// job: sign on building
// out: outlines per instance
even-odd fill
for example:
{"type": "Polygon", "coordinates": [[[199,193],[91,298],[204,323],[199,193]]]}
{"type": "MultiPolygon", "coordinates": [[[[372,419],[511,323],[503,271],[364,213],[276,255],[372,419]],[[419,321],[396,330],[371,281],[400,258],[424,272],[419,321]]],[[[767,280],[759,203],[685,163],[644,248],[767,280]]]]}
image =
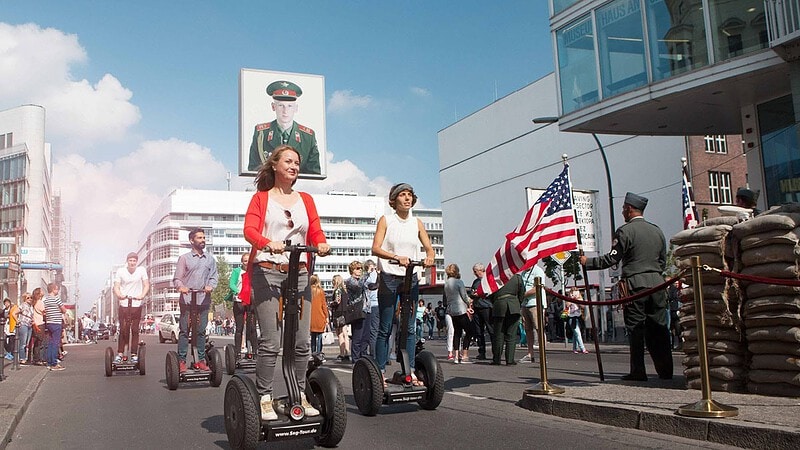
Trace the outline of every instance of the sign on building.
{"type": "Polygon", "coordinates": [[[24,262],[34,263],[35,262],[47,262],[47,252],[45,247],[24,247],[24,246],[20,248],[20,253],[21,261],[24,262]]]}
{"type": "MultiPolygon", "coordinates": [[[[573,190],[573,206],[575,210],[578,227],[581,236],[584,252],[594,252],[598,251],[596,225],[594,221],[598,216],[596,208],[596,197],[597,191],[583,190],[573,190]]],[[[529,210],[543,193],[545,189],[526,188],[528,207],[529,210]]]]}

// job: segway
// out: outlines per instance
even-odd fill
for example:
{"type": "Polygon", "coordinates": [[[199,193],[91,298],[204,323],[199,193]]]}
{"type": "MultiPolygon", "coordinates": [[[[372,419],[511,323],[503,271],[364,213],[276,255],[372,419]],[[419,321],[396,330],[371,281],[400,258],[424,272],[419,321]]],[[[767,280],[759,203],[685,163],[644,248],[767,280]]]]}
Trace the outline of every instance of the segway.
{"type": "Polygon", "coordinates": [[[406,268],[400,302],[400,317],[399,336],[396,346],[396,356],[401,368],[385,381],[388,386],[384,387],[380,369],[375,360],[368,356],[362,357],[355,363],[352,375],[353,392],[357,407],[362,414],[368,416],[375,416],[382,404],[391,404],[416,402],[425,410],[435,410],[442,401],[444,392],[444,374],[434,355],[428,351],[416,352],[414,373],[424,386],[414,386],[408,353],[405,348],[408,335],[408,321],[414,307],[410,294],[414,267],[423,266],[423,261],[411,261],[406,268]]]}
{"type": "Polygon", "coordinates": [[[229,375],[233,375],[237,369],[248,371],[254,371],[256,367],[256,360],[257,342],[253,342],[249,337],[254,337],[256,333],[255,328],[255,320],[254,316],[255,312],[250,310],[251,309],[248,304],[245,314],[245,331],[243,334],[246,344],[247,349],[244,357],[240,357],[240,349],[236,349],[234,344],[227,344],[225,347],[225,362],[226,370],[229,375]]]}
{"type": "Polygon", "coordinates": [[[212,387],[219,387],[222,381],[223,371],[222,356],[211,340],[207,339],[205,347],[208,364],[210,371],[201,371],[196,368],[197,358],[197,341],[198,307],[196,299],[198,293],[205,293],[205,291],[191,289],[191,303],[188,307],[189,312],[188,327],[190,347],[190,352],[192,360],[185,373],[180,373],[179,359],[176,351],[169,351],[166,356],[166,382],[169,390],[177,390],[179,383],[188,383],[204,381],[208,381],[212,387]]]}
{"type": "Polygon", "coordinates": [[[309,364],[305,392],[308,401],[321,412],[319,416],[307,417],[301,403],[300,389],[294,368],[295,340],[302,300],[298,294],[299,259],[302,252],[316,252],[317,248],[301,245],[291,245],[287,243],[286,251],[290,252],[288,278],[283,287],[282,295],[284,312],[282,373],[287,386],[288,396],[279,397],[275,402],[284,406],[276,409],[279,419],[271,421],[261,421],[260,400],[254,381],[240,372],[235,374],[226,385],[224,401],[225,426],[229,443],[233,449],[251,449],[256,447],[261,440],[274,441],[309,437],[313,437],[317,445],[334,448],[343,438],[346,426],[346,408],[343,389],[338,379],[330,369],[309,364]]]}
{"type": "MultiPolygon", "coordinates": [[[[123,356],[122,362],[118,363],[114,363],[115,353],[112,347],[107,347],[105,351],[105,376],[108,377],[112,376],[114,372],[127,372],[138,371],[141,376],[146,375],[146,346],[144,341],[139,341],[136,354],[138,358],[138,362],[133,362],[128,354],[123,356]]],[[[132,297],[127,296],[128,308],[132,307],[131,306],[132,297]]],[[[97,337],[94,335],[94,343],[97,343],[97,337]]],[[[130,344],[127,352],[130,354],[130,344]]]]}

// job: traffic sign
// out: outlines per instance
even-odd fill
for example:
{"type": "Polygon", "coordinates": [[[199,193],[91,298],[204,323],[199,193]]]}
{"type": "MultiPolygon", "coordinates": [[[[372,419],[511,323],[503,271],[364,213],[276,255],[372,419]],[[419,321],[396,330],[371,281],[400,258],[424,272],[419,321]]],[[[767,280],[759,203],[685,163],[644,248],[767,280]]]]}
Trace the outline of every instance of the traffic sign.
{"type": "Polygon", "coordinates": [[[571,256],[571,253],[569,252],[559,252],[551,256],[559,265],[564,265],[571,256]]]}

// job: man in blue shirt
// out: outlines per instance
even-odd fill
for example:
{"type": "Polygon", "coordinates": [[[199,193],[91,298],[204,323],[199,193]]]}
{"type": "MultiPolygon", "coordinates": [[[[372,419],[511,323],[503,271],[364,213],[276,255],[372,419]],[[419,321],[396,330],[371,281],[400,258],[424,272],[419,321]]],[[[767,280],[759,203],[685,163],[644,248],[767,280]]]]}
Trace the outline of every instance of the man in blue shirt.
{"type": "Polygon", "coordinates": [[[190,307],[193,297],[189,290],[204,292],[196,294],[195,300],[199,322],[196,326],[197,340],[196,340],[198,359],[195,365],[196,370],[210,371],[205,359],[205,347],[206,329],[208,322],[208,312],[211,302],[211,293],[217,285],[218,279],[217,265],[214,257],[205,251],[205,235],[202,229],[196,228],[189,233],[189,238],[191,245],[191,251],[179,257],[173,282],[181,295],[180,302],[180,332],[178,344],[179,369],[182,374],[187,370],[186,359],[188,348],[188,326],[190,307]]]}

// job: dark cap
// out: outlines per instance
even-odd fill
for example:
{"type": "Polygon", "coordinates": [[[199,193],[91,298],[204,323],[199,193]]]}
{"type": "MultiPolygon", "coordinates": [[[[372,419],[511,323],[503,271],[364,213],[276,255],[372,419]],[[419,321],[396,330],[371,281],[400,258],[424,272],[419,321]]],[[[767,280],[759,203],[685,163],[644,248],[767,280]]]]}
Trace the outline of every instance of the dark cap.
{"type": "Polygon", "coordinates": [[[624,204],[625,203],[636,209],[642,211],[647,207],[648,199],[642,196],[630,192],[626,193],[624,204]]]}
{"type": "Polygon", "coordinates": [[[138,261],[138,254],[134,252],[131,252],[127,255],[126,260],[132,258],[136,258],[138,261]]]}
{"type": "Polygon", "coordinates": [[[280,80],[268,85],[265,92],[274,99],[281,101],[296,101],[302,94],[302,89],[294,83],[288,81],[280,80]]]}
{"type": "Polygon", "coordinates": [[[740,197],[749,203],[753,204],[756,202],[757,196],[755,192],[749,189],[745,188],[739,188],[736,193],[736,197],[740,197]]]}

